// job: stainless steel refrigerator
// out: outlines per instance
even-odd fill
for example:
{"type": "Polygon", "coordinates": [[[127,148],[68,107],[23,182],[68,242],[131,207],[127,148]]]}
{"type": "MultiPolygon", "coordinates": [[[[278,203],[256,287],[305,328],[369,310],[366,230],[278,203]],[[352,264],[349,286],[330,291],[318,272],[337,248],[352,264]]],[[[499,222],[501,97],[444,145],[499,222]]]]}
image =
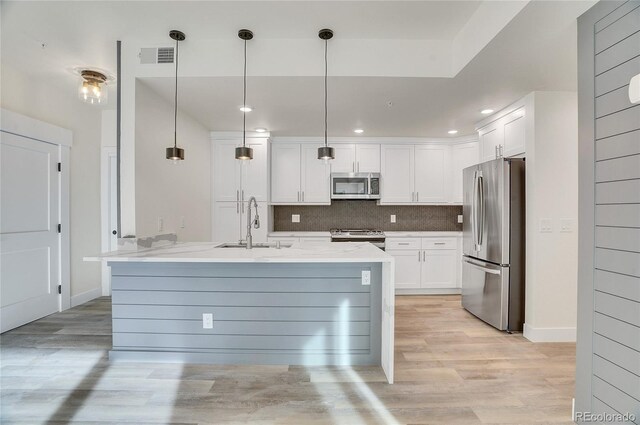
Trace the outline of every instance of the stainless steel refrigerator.
{"type": "Polygon", "coordinates": [[[464,194],[463,217],[462,302],[464,308],[479,318],[500,330],[522,331],[524,319],[525,276],[525,159],[497,159],[463,169],[463,188],[464,194]]]}

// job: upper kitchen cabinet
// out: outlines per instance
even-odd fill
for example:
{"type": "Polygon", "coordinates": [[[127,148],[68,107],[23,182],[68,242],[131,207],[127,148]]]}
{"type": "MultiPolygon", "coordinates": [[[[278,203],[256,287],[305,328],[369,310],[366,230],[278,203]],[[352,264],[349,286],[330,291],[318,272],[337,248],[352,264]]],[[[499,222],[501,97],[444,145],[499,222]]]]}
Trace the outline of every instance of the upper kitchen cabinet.
{"type": "Polygon", "coordinates": [[[298,204],[302,203],[319,204],[330,204],[330,165],[317,159],[317,150],[320,145],[312,144],[288,143],[271,144],[271,183],[272,187],[271,194],[271,204],[298,204]]]}
{"type": "Polygon", "coordinates": [[[258,202],[266,202],[268,198],[268,145],[267,138],[251,138],[246,141],[247,146],[253,148],[253,159],[249,161],[243,161],[235,159],[235,148],[242,145],[241,140],[213,140],[213,178],[214,200],[218,202],[240,202],[247,199],[251,196],[255,196],[258,202]]]}
{"type": "Polygon", "coordinates": [[[415,151],[413,145],[396,145],[386,144],[381,146],[381,197],[380,204],[390,204],[411,203],[415,201],[414,190],[414,175],[415,151]]]}
{"type": "Polygon", "coordinates": [[[346,173],[355,172],[380,172],[380,144],[334,144],[335,154],[335,158],[331,163],[331,172],[342,172],[346,173]]]}
{"type": "Polygon", "coordinates": [[[481,161],[483,162],[502,157],[515,157],[524,156],[525,153],[527,129],[526,98],[513,105],[512,105],[480,123],[478,131],[481,150],[481,161]]]}
{"type": "Polygon", "coordinates": [[[451,148],[451,180],[452,184],[451,197],[450,201],[454,203],[463,203],[463,185],[462,174],[464,169],[480,162],[479,143],[477,142],[471,142],[454,145],[451,148]]]}
{"type": "Polygon", "coordinates": [[[444,203],[448,202],[447,186],[450,184],[447,172],[450,160],[449,147],[444,145],[381,145],[381,197],[380,204],[423,204],[444,203]]]}

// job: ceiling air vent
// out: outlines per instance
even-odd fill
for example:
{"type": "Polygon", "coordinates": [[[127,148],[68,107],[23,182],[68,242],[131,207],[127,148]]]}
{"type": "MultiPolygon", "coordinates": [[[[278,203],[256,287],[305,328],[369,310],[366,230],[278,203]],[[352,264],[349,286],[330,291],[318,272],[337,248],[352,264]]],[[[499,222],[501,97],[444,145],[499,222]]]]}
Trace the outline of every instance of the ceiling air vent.
{"type": "Polygon", "coordinates": [[[161,47],[159,48],[141,48],[139,58],[140,56],[140,64],[165,64],[174,62],[174,47],[161,47]]]}

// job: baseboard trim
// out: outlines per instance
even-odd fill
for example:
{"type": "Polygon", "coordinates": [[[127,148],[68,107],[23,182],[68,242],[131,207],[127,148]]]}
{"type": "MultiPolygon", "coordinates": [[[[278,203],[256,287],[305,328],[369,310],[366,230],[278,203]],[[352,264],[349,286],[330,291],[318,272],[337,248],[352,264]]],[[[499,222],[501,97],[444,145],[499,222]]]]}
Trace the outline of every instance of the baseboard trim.
{"type": "Polygon", "coordinates": [[[535,328],[524,323],[523,336],[533,342],[576,342],[576,327],[550,328],[535,328]]]}
{"type": "Polygon", "coordinates": [[[461,288],[442,288],[420,289],[422,288],[414,289],[406,289],[396,288],[395,293],[397,295],[457,295],[461,294],[461,288]]]}
{"type": "Polygon", "coordinates": [[[102,288],[98,287],[71,297],[71,307],[75,307],[85,303],[101,296],[102,296],[102,288]]]}

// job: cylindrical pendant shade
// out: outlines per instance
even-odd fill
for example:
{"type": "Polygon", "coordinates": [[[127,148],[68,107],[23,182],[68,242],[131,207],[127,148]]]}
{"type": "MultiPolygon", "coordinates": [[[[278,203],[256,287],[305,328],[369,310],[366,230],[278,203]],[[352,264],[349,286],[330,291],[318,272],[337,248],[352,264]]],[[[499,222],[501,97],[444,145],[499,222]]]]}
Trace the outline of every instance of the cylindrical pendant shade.
{"type": "Polygon", "coordinates": [[[184,149],[176,147],[168,147],[170,148],[166,148],[166,159],[171,160],[184,160],[184,149]]]}
{"type": "Polygon", "coordinates": [[[335,151],[333,147],[325,146],[318,148],[318,159],[326,160],[330,160],[335,158],[335,151]]]}
{"type": "Polygon", "coordinates": [[[253,159],[253,149],[248,147],[242,146],[238,147],[236,147],[235,152],[235,157],[236,159],[245,160],[249,160],[253,159]]]}

